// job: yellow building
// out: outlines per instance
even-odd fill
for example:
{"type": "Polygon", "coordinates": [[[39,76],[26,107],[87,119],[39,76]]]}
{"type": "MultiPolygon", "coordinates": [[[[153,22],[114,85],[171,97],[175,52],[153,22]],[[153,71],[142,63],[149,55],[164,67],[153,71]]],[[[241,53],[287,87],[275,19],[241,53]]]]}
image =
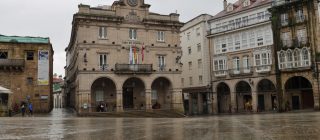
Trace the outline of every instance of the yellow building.
{"type": "Polygon", "coordinates": [[[31,102],[33,106],[35,112],[47,112],[51,111],[52,107],[52,103],[51,99],[52,93],[52,79],[53,57],[53,51],[52,46],[48,38],[32,37],[28,37],[8,36],[0,35],[0,85],[6,88],[11,90],[12,94],[12,105],[11,107],[15,112],[17,108],[15,106],[19,107],[22,102],[28,103],[31,102]]]}

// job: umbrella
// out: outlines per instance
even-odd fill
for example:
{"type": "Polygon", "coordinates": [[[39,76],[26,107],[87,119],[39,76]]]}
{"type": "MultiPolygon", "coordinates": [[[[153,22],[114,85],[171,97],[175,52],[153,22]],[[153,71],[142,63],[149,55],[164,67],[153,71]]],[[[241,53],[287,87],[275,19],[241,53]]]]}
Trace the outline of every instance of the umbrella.
{"type": "Polygon", "coordinates": [[[5,87],[0,86],[0,94],[11,94],[12,93],[9,89],[3,88],[5,87]]]}

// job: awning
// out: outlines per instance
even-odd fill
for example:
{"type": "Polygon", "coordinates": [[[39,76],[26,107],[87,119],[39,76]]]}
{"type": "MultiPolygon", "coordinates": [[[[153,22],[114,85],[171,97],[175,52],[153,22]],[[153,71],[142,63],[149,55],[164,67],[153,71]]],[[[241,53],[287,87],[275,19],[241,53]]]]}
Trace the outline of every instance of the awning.
{"type": "Polygon", "coordinates": [[[11,94],[12,93],[9,89],[3,88],[5,87],[0,86],[0,94],[11,94]]]}

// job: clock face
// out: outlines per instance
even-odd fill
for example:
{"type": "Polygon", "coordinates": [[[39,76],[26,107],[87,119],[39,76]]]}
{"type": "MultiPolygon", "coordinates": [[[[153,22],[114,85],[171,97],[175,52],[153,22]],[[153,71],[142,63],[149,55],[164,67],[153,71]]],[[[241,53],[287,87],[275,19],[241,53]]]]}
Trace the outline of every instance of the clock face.
{"type": "Polygon", "coordinates": [[[137,0],[128,0],[128,4],[131,6],[136,6],[137,4],[137,0]]]}

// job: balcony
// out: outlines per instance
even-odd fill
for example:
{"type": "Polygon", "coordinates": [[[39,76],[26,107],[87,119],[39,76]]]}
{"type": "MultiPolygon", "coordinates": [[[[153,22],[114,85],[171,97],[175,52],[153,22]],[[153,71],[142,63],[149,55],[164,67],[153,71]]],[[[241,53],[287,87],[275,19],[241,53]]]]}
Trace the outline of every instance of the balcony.
{"type": "Polygon", "coordinates": [[[216,70],[218,71],[214,71],[215,78],[216,77],[226,77],[226,76],[228,72],[228,70],[216,70]]]}
{"type": "Polygon", "coordinates": [[[264,15],[265,16],[250,18],[248,19],[235,22],[234,22],[224,25],[214,28],[210,29],[207,33],[209,34],[207,35],[211,35],[223,32],[239,29],[252,25],[259,23],[263,23],[264,22],[269,21],[269,19],[271,15],[269,12],[268,14],[264,15]]]}
{"type": "Polygon", "coordinates": [[[256,72],[259,73],[269,73],[271,70],[271,65],[259,65],[261,66],[256,66],[256,72]]]}
{"type": "Polygon", "coordinates": [[[230,69],[229,71],[229,75],[233,77],[235,76],[239,76],[252,75],[253,73],[253,68],[251,67],[247,67],[249,68],[244,68],[234,69],[230,69]]]}
{"type": "Polygon", "coordinates": [[[118,74],[151,74],[153,70],[152,68],[152,64],[116,64],[115,67],[115,73],[118,74]]]}
{"type": "Polygon", "coordinates": [[[5,69],[20,69],[20,70],[24,68],[25,64],[25,60],[23,59],[0,59],[0,68],[5,69]]]}

